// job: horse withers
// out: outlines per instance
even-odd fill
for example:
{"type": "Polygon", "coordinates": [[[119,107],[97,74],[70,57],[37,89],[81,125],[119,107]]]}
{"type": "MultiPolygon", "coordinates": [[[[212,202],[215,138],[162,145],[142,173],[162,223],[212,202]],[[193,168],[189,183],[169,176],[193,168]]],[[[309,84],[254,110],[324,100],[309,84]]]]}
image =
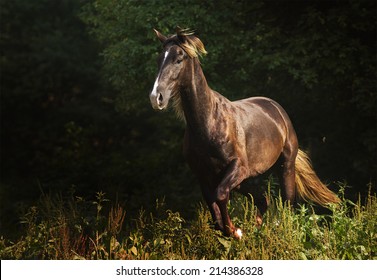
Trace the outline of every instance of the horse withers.
{"type": "Polygon", "coordinates": [[[298,148],[298,140],[292,124],[286,112],[277,102],[265,97],[253,97],[232,102],[208,86],[200,64],[199,57],[207,53],[201,40],[186,30],[177,28],[176,34],[167,37],[155,30],[156,35],[162,44],[163,50],[158,59],[158,73],[150,97],[152,107],[157,110],[162,110],[168,107],[169,101],[173,104],[176,114],[186,122],[184,141],[184,155],[191,169],[198,178],[204,198],[208,206],[217,229],[221,230],[227,235],[240,239],[243,231],[233,225],[228,213],[227,206],[231,191],[235,189],[244,194],[252,193],[258,210],[257,223],[262,224],[262,216],[267,208],[267,201],[260,191],[251,189],[247,181],[271,170],[277,171],[284,199],[292,204],[298,199],[308,200],[323,206],[339,202],[339,198],[322,183],[314,172],[307,155],[298,148]]]}

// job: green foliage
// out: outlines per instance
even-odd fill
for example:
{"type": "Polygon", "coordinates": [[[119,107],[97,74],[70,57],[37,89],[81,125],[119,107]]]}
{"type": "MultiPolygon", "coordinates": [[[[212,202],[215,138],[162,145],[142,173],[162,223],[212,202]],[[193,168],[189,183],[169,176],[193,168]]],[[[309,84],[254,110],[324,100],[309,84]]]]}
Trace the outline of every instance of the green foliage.
{"type": "Polygon", "coordinates": [[[67,197],[44,195],[38,205],[30,208],[23,216],[24,231],[21,238],[14,243],[2,238],[0,242],[0,259],[231,259],[377,259],[377,196],[369,194],[365,202],[354,203],[344,199],[340,205],[332,208],[332,213],[327,215],[318,215],[309,207],[304,205],[295,210],[283,203],[280,196],[271,200],[272,204],[265,216],[263,226],[258,230],[255,220],[255,208],[252,201],[244,197],[238,196],[234,197],[229,207],[235,223],[243,229],[244,235],[240,241],[223,236],[220,232],[213,229],[209,211],[199,204],[195,219],[188,221],[182,218],[180,213],[166,210],[164,203],[157,201],[155,209],[151,212],[140,211],[139,218],[133,221],[125,219],[126,214],[123,208],[117,204],[112,206],[103,193],[99,192],[93,201],[83,199],[72,194],[67,197]]]}

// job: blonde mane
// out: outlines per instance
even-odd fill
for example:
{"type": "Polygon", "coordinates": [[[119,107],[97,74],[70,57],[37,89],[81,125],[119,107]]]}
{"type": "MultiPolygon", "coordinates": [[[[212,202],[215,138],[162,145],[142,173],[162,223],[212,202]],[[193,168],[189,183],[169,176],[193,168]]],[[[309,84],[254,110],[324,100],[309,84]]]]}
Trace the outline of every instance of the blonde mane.
{"type": "Polygon", "coordinates": [[[183,29],[179,27],[177,27],[176,31],[176,35],[171,36],[167,41],[166,43],[171,42],[173,42],[178,45],[192,58],[194,58],[207,54],[207,52],[205,49],[204,45],[200,39],[193,35],[195,33],[191,30],[187,29],[183,29]]]}

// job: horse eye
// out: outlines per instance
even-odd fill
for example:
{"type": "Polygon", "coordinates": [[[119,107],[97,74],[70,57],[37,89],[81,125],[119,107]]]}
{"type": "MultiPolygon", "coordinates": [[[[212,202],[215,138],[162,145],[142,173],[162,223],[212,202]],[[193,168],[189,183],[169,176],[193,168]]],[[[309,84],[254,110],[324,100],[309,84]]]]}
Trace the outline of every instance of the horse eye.
{"type": "Polygon", "coordinates": [[[184,60],[182,59],[177,59],[176,63],[179,64],[184,60]]]}

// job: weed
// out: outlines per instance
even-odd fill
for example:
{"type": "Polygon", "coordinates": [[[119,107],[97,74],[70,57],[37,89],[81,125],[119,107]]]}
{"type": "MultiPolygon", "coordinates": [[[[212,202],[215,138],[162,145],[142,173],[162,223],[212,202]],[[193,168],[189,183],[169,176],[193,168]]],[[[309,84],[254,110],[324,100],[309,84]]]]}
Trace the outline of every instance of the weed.
{"type": "Polygon", "coordinates": [[[193,220],[187,221],[181,217],[180,213],[169,210],[161,200],[156,201],[156,209],[152,214],[141,210],[137,219],[126,220],[126,213],[119,204],[112,204],[101,191],[92,202],[71,194],[67,196],[42,195],[41,201],[26,212],[20,220],[25,229],[21,238],[15,242],[0,237],[0,259],[7,259],[377,259],[377,195],[369,193],[365,201],[351,202],[343,197],[344,187],[339,191],[343,202],[337,206],[332,206],[328,214],[318,215],[312,206],[307,204],[301,205],[295,209],[283,202],[277,193],[269,193],[270,207],[264,217],[264,222],[260,228],[256,228],[256,209],[252,200],[235,194],[229,207],[234,223],[243,228],[244,236],[240,241],[226,237],[214,229],[209,212],[202,204],[198,204],[196,216],[193,220]],[[130,226],[126,229],[122,229],[125,222],[130,226]]]}

